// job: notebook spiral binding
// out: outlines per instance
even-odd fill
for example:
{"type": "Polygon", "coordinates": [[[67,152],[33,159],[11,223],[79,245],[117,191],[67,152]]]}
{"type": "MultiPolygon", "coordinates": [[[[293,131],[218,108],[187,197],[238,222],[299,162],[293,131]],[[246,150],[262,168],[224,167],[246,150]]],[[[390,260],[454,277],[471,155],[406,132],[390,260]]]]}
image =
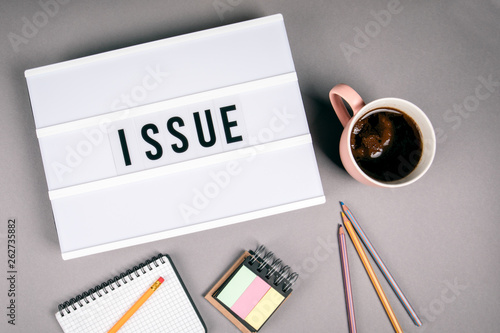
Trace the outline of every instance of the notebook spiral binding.
{"type": "Polygon", "coordinates": [[[140,277],[140,273],[145,274],[153,269],[152,264],[156,267],[159,267],[158,260],[163,264],[166,262],[163,258],[163,254],[160,254],[130,269],[101,284],[94,287],[70,300],[58,305],[58,311],[63,318],[66,314],[70,314],[72,310],[74,311],[78,309],[77,307],[83,307],[84,305],[96,300],[98,298],[121,287],[121,283],[126,284],[130,281],[134,281],[134,277],[140,277]]]}
{"type": "Polygon", "coordinates": [[[274,280],[273,284],[278,288],[282,283],[282,292],[288,293],[295,282],[296,282],[300,274],[293,272],[289,266],[284,264],[281,259],[276,257],[272,251],[266,251],[265,246],[259,245],[255,251],[250,251],[251,257],[248,262],[252,266],[256,261],[258,265],[256,269],[258,272],[262,273],[265,268],[268,272],[263,275],[269,280],[274,276],[274,280]]]}

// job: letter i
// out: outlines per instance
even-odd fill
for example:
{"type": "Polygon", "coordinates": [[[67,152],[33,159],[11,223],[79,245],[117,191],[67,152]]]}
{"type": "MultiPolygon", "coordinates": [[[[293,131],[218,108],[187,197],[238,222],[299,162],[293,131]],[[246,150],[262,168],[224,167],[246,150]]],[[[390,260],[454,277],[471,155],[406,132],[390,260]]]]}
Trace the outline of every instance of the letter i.
{"type": "Polygon", "coordinates": [[[123,155],[125,163],[126,167],[127,166],[131,165],[131,161],[127,143],[124,131],[123,129],[119,129],[118,132],[123,155]]]}

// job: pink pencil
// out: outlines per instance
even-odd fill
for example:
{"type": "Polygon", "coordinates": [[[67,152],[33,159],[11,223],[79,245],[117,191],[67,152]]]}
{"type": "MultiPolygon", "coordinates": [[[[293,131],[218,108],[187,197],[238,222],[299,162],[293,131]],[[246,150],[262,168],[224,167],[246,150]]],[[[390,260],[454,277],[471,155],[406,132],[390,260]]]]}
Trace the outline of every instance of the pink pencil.
{"type": "Polygon", "coordinates": [[[338,234],[339,240],[339,249],[341,257],[342,274],[343,278],[344,286],[344,290],[346,301],[347,317],[348,315],[349,333],[357,333],[356,327],[354,311],[352,292],[350,278],[348,259],[347,255],[346,240],[343,227],[339,224],[338,234]]]}

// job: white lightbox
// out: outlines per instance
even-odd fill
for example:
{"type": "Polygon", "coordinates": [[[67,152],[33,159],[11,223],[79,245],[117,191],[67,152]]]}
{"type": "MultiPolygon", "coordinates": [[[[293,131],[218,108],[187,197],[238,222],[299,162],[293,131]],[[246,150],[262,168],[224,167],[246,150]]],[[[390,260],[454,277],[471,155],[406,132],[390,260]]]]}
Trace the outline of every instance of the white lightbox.
{"type": "Polygon", "coordinates": [[[63,258],[68,259],[239,222],[318,204],[325,200],[282,15],[266,17],[126,48],[25,71],[52,206],[63,258]]]}

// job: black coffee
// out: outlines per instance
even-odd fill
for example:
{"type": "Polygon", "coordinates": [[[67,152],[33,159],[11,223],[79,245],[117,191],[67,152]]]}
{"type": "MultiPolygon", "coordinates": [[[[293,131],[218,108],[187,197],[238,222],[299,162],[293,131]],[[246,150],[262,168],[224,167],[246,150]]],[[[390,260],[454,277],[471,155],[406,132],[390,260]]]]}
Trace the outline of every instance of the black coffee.
{"type": "Polygon", "coordinates": [[[370,112],[356,122],[351,135],[350,142],[353,155],[359,167],[369,176],[379,181],[388,182],[395,181],[404,178],[415,169],[422,155],[423,146],[420,131],[417,125],[413,119],[399,110],[387,108],[381,108],[370,112]]]}

